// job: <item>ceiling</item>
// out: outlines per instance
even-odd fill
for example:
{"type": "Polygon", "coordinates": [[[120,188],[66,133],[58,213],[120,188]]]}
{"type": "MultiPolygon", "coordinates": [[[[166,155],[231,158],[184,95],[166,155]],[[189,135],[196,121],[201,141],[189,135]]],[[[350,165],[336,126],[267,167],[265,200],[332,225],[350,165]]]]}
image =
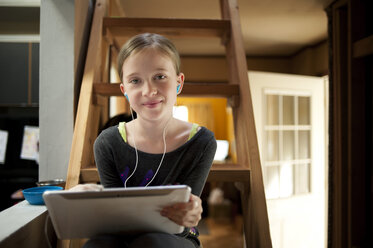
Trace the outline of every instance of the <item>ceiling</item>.
{"type": "MultiPolygon", "coordinates": [[[[290,56],[308,46],[312,46],[327,39],[327,18],[324,9],[334,0],[237,0],[239,8],[242,31],[246,54],[249,56],[290,56]]],[[[126,16],[133,17],[199,18],[208,19],[220,19],[220,11],[219,0],[140,0],[116,0],[121,6],[126,16]]],[[[224,51],[218,40],[214,41],[206,41],[193,42],[188,40],[181,42],[175,42],[181,52],[185,54],[195,54],[216,55],[223,54],[224,51]]]]}
{"type": "MultiPolygon", "coordinates": [[[[242,31],[246,55],[251,56],[291,56],[305,47],[314,45],[327,39],[327,18],[324,9],[334,0],[237,0],[239,8],[242,31]]],[[[131,17],[151,17],[219,19],[220,15],[219,0],[111,0],[111,3],[116,3],[125,15],[131,17]]],[[[40,0],[0,0],[0,38],[10,34],[34,34],[39,32],[40,0]]],[[[219,39],[202,39],[198,40],[184,39],[174,41],[181,54],[186,55],[221,55],[225,53],[219,39]]]]}

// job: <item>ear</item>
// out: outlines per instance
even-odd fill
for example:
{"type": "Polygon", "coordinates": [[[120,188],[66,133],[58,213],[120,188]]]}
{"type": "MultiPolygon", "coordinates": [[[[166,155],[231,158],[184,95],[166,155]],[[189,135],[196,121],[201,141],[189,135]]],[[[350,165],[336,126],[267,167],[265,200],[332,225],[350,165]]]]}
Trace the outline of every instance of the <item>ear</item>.
{"type": "Polygon", "coordinates": [[[181,73],[178,75],[177,86],[179,86],[179,91],[178,89],[177,95],[181,93],[183,86],[185,77],[183,73],[181,73]]]}
{"type": "Polygon", "coordinates": [[[124,85],[122,82],[120,85],[120,89],[122,93],[123,96],[125,92],[124,85]]]}

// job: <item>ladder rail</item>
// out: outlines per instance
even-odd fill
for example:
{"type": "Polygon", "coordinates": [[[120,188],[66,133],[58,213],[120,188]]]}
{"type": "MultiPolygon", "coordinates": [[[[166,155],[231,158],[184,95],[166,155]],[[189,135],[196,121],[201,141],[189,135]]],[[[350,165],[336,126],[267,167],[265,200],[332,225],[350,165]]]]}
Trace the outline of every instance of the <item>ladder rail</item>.
{"type": "Polygon", "coordinates": [[[97,109],[93,104],[93,82],[102,80],[97,72],[97,70],[100,65],[98,62],[100,58],[101,44],[102,37],[101,33],[102,27],[102,21],[106,11],[106,0],[98,0],[96,3],[94,13],[89,42],[87,55],[81,87],[75,123],[70,155],[69,163],[66,181],[66,189],[73,187],[79,183],[80,170],[85,163],[94,155],[92,150],[94,139],[94,126],[88,125],[92,119],[98,119],[93,117],[97,114],[97,109]]]}
{"type": "MultiPolygon", "coordinates": [[[[234,113],[234,123],[237,154],[237,161],[240,166],[235,168],[231,165],[214,165],[209,176],[209,181],[234,181],[239,183],[238,187],[241,192],[242,205],[244,214],[244,230],[247,247],[272,247],[260,160],[250,91],[247,73],[247,68],[240,27],[237,0],[220,0],[222,15],[222,20],[214,22],[215,27],[211,28],[198,22],[202,21],[179,20],[174,26],[159,28],[167,36],[176,36],[187,37],[191,34],[195,37],[208,36],[219,36],[226,48],[230,84],[186,84],[182,95],[195,96],[196,92],[215,97],[226,97],[231,100],[234,113]],[[185,21],[189,26],[183,29],[181,23],[185,21]],[[199,27],[199,32],[191,32],[193,27],[199,27]],[[182,29],[179,33],[171,31],[177,28],[182,29]],[[203,30],[210,30],[208,34],[203,34],[203,30]],[[208,89],[213,86],[213,90],[208,89]]],[[[95,8],[82,84],[79,99],[66,182],[66,189],[70,188],[82,181],[99,179],[97,169],[88,166],[94,164],[93,155],[93,144],[97,134],[99,123],[107,113],[108,106],[107,101],[107,95],[121,95],[117,84],[104,83],[109,77],[110,57],[119,50],[119,45],[116,39],[116,28],[109,28],[108,24],[116,26],[120,22],[131,20],[127,18],[120,18],[114,21],[106,18],[107,0],[97,0],[95,8]]],[[[153,27],[147,27],[147,23],[136,20],[138,27],[136,32],[138,33],[153,27]]],[[[126,28],[130,35],[136,29],[126,28]]],[[[161,21],[157,24],[165,25],[165,21],[161,21]]]]}
{"type": "Polygon", "coordinates": [[[222,15],[222,19],[229,19],[231,22],[231,37],[226,45],[226,49],[229,65],[229,77],[230,83],[239,83],[240,91],[240,102],[238,107],[234,108],[235,132],[237,159],[239,164],[248,166],[251,170],[251,183],[242,185],[241,190],[243,210],[247,212],[248,216],[245,216],[245,233],[246,241],[249,247],[272,247],[267,210],[259,151],[253,111],[252,102],[247,72],[247,66],[239,17],[237,0],[220,0],[222,15]],[[247,197],[250,193],[250,199],[247,197]]]}

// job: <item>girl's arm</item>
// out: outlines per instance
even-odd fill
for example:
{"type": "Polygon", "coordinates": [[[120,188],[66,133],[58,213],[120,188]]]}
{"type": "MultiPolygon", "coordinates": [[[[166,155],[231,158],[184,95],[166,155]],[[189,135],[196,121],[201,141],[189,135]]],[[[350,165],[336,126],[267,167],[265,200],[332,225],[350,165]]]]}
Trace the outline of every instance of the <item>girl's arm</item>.
{"type": "Polygon", "coordinates": [[[110,146],[103,135],[100,135],[96,140],[94,144],[94,154],[96,165],[98,169],[101,184],[106,188],[109,187],[124,187],[115,168],[115,164],[113,158],[112,151],[110,151],[110,146]]]}
{"type": "Polygon", "coordinates": [[[202,202],[199,196],[200,196],[204,186],[215,155],[216,149],[216,140],[212,137],[206,146],[198,163],[188,176],[186,180],[181,183],[188,185],[192,188],[192,193],[190,198],[187,203],[179,203],[163,208],[161,212],[161,215],[166,217],[178,224],[187,227],[193,227],[197,226],[201,218],[201,215],[203,211],[202,206],[202,202]]]}

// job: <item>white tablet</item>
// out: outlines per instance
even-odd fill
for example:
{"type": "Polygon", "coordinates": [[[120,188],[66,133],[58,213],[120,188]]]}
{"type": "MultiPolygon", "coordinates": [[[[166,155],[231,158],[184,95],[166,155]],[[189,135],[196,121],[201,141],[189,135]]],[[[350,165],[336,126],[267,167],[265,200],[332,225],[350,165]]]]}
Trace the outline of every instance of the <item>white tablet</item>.
{"type": "Polygon", "coordinates": [[[48,191],[43,194],[44,200],[57,235],[59,239],[91,238],[96,235],[103,234],[129,234],[145,232],[154,232],[181,233],[185,228],[160,215],[160,210],[165,206],[179,202],[188,202],[191,191],[190,187],[183,185],[173,185],[171,186],[162,186],[123,188],[109,188],[102,191],[87,191],[83,192],[65,191],[48,191]]]}

